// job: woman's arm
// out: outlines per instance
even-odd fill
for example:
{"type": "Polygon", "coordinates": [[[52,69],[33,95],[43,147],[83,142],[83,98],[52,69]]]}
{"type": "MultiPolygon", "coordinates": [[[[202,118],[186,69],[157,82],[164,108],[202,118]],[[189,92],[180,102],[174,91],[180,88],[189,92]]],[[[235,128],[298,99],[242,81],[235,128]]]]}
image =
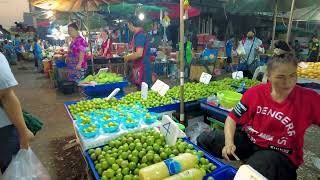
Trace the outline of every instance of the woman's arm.
{"type": "Polygon", "coordinates": [[[76,68],[77,70],[81,70],[83,61],[84,59],[84,52],[80,51],[79,56],[79,61],[76,68]]]}
{"type": "Polygon", "coordinates": [[[230,155],[234,154],[235,150],[236,150],[236,146],[234,144],[234,136],[236,129],[236,122],[229,116],[228,116],[225,122],[224,132],[225,134],[225,146],[222,151],[222,155],[226,160],[230,161],[229,156],[230,155]]]}

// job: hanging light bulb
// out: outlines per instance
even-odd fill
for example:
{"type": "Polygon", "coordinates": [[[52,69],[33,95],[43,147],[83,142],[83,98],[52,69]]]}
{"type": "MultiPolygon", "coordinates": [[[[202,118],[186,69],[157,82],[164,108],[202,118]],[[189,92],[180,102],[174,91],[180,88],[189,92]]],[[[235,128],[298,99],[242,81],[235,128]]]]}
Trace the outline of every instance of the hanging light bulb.
{"type": "Polygon", "coordinates": [[[142,21],[146,18],[145,17],[144,13],[139,13],[138,18],[140,18],[138,19],[142,21]]]}
{"type": "Polygon", "coordinates": [[[51,18],[54,14],[55,13],[51,10],[50,10],[46,12],[46,16],[47,18],[51,18]]]}

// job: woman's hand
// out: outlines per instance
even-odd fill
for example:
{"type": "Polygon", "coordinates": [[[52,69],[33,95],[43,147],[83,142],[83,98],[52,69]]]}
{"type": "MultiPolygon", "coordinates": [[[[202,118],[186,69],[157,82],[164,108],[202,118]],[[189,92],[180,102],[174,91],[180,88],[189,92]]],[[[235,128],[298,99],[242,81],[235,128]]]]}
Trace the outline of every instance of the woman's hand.
{"type": "Polygon", "coordinates": [[[34,137],[33,133],[28,129],[24,132],[24,133],[20,135],[19,133],[19,137],[20,147],[22,149],[27,149],[29,148],[29,144],[30,142],[34,137]]]}
{"type": "Polygon", "coordinates": [[[230,161],[229,156],[231,156],[235,153],[236,147],[234,144],[226,144],[222,150],[222,157],[228,161],[230,161]]]}
{"type": "Polygon", "coordinates": [[[81,68],[81,63],[78,63],[76,67],[77,70],[80,71],[82,67],[81,68]]]}

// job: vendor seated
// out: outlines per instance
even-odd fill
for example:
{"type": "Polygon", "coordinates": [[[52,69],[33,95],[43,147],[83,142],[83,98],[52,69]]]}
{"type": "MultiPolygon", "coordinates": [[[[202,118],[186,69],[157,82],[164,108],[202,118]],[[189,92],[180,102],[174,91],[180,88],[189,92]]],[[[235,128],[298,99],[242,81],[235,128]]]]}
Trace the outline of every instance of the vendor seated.
{"type": "Polygon", "coordinates": [[[210,132],[205,132],[198,136],[197,141],[198,145],[217,157],[224,158],[229,161],[238,157],[256,170],[261,174],[270,180],[292,180],[297,179],[297,170],[299,166],[303,164],[303,155],[304,135],[308,127],[314,124],[320,126],[320,94],[314,91],[296,85],[297,79],[297,67],[298,61],[294,54],[285,41],[279,41],[275,46],[274,55],[267,65],[267,72],[269,83],[265,84],[261,84],[253,87],[246,92],[239,103],[228,116],[225,122],[224,131],[216,129],[210,132]],[[236,124],[242,125],[242,130],[236,131],[236,124]]]}

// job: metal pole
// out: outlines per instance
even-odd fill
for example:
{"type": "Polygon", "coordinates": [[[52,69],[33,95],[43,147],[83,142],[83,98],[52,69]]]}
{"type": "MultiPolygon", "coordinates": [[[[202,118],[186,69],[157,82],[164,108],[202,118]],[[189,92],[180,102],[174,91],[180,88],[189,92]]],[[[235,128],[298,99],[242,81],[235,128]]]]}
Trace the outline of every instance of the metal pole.
{"type": "Polygon", "coordinates": [[[290,15],[288,28],[287,35],[287,40],[286,38],[287,43],[289,43],[290,37],[292,26],[293,17],[295,2],[295,0],[292,0],[291,10],[290,15]]]}
{"type": "Polygon", "coordinates": [[[184,1],[182,0],[180,0],[180,57],[180,95],[180,121],[183,125],[185,120],[184,107],[184,21],[183,17],[184,13],[184,1]]]}
{"type": "Polygon", "coordinates": [[[92,72],[94,76],[95,74],[94,67],[93,52],[91,40],[90,33],[91,35],[90,29],[89,14],[89,1],[86,1],[86,9],[85,7],[87,18],[87,23],[88,37],[88,41],[91,55],[90,55],[92,66],[92,72]]]}
{"type": "Polygon", "coordinates": [[[277,18],[278,10],[278,0],[275,0],[274,14],[273,27],[272,39],[271,46],[271,50],[275,49],[274,48],[275,35],[276,31],[277,18]]]}

